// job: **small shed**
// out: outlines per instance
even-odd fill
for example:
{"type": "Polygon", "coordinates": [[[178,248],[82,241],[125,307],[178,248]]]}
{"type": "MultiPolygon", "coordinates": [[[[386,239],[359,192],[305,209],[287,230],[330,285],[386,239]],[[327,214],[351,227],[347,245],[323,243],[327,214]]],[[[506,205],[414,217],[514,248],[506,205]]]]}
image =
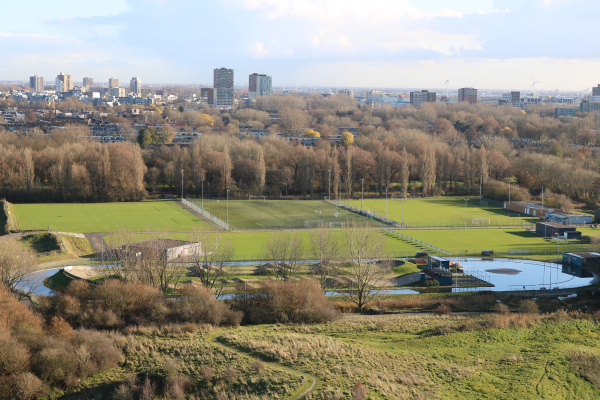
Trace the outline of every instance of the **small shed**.
{"type": "Polygon", "coordinates": [[[430,256],[429,255],[427,264],[430,269],[440,269],[449,270],[450,266],[450,261],[446,259],[436,256],[430,256]]]}
{"type": "Polygon", "coordinates": [[[536,222],[536,233],[548,237],[559,236],[568,237],[569,235],[574,236],[578,236],[575,234],[573,232],[579,233],[579,237],[581,236],[580,232],[577,232],[575,227],[570,227],[570,226],[554,222],[536,222]],[[564,234],[568,232],[571,232],[566,236],[564,234]]]}
{"type": "Polygon", "coordinates": [[[592,223],[593,218],[591,215],[581,214],[571,214],[555,212],[556,213],[549,213],[546,219],[550,222],[554,222],[559,223],[564,225],[587,224],[592,223]]]}
{"type": "Polygon", "coordinates": [[[445,270],[439,269],[425,269],[421,274],[421,283],[425,282],[425,279],[429,278],[433,278],[437,280],[440,286],[451,286],[453,283],[453,279],[452,274],[445,270]]]}
{"type": "Polygon", "coordinates": [[[570,266],[580,267],[599,266],[600,264],[600,254],[595,252],[573,252],[569,253],[563,253],[563,263],[564,263],[570,266]]]}

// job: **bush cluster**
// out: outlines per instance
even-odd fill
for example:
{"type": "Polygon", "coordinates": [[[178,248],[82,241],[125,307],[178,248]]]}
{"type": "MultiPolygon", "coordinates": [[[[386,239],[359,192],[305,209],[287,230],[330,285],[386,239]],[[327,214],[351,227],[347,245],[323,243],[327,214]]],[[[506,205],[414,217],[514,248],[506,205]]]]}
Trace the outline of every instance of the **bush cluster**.
{"type": "Polygon", "coordinates": [[[180,323],[209,324],[216,326],[237,326],[241,321],[241,313],[232,310],[228,305],[211,297],[210,291],[203,286],[186,285],[179,292],[181,296],[177,301],[169,300],[157,289],[139,283],[110,279],[96,287],[91,287],[87,282],[80,280],[71,282],[66,290],[44,299],[40,309],[47,319],[54,317],[60,317],[75,327],[101,329],[122,329],[128,326],[141,325],[180,323]]]}
{"type": "Polygon", "coordinates": [[[335,309],[335,305],[326,298],[320,285],[315,279],[303,279],[296,281],[263,281],[259,289],[252,291],[245,291],[243,287],[239,288],[239,293],[233,303],[235,309],[243,312],[245,322],[250,323],[318,323],[336,320],[341,314],[335,309]]]}
{"type": "Polygon", "coordinates": [[[32,399],[44,395],[50,387],[70,388],[78,385],[80,380],[114,367],[122,360],[122,355],[108,335],[102,332],[86,330],[74,330],[64,319],[54,316],[47,323],[24,305],[17,301],[5,287],[0,287],[0,399],[32,399]]]}

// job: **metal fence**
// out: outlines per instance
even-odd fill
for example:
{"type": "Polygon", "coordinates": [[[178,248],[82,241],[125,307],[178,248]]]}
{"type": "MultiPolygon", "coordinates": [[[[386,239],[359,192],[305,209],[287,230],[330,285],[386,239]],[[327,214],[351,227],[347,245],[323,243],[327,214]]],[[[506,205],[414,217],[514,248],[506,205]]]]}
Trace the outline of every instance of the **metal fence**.
{"type": "MultiPolygon", "coordinates": [[[[411,237],[405,234],[389,229],[385,230],[393,235],[395,235],[403,238],[413,242],[430,248],[434,250],[440,254],[447,255],[449,252],[445,250],[433,245],[411,237]]],[[[416,255],[413,251],[411,256],[410,254],[408,257],[416,255]]],[[[394,252],[395,254],[398,252],[394,252]]],[[[400,252],[403,253],[405,252],[400,252]]],[[[400,256],[395,256],[398,257],[400,256]]]]}
{"type": "Polygon", "coordinates": [[[181,199],[181,202],[196,212],[209,219],[221,227],[227,230],[234,230],[235,227],[220,219],[208,211],[204,209],[185,199],[181,199]]]}
{"type": "Polygon", "coordinates": [[[337,207],[340,207],[367,217],[367,218],[379,221],[386,224],[394,226],[399,226],[398,222],[391,220],[387,218],[383,215],[385,213],[380,210],[371,210],[359,209],[355,206],[348,204],[344,203],[343,200],[337,201],[325,200],[329,203],[337,207]]]}

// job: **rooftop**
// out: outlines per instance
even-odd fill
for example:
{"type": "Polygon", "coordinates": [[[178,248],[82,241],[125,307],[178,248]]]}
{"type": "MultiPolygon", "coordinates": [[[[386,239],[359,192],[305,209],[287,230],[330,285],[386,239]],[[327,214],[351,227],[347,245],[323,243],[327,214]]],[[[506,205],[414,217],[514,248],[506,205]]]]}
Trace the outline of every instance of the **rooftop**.
{"type": "Polygon", "coordinates": [[[148,240],[139,242],[131,243],[131,246],[144,247],[156,247],[166,249],[174,248],[186,245],[193,244],[194,242],[180,240],[162,239],[152,239],[148,240]]]}

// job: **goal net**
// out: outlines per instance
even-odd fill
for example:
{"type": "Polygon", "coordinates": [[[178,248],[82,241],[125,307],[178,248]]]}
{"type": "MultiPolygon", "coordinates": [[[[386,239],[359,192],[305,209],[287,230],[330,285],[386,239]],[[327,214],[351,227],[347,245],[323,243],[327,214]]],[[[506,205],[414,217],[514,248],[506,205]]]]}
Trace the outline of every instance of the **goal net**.
{"type": "Polygon", "coordinates": [[[340,211],[336,211],[334,214],[334,218],[341,218],[341,213],[340,211]]]}
{"type": "Polygon", "coordinates": [[[391,200],[400,200],[405,199],[408,197],[405,195],[391,195],[391,200]]]}
{"type": "Polygon", "coordinates": [[[322,213],[321,210],[318,210],[316,209],[314,210],[315,214],[321,214],[322,213]]]}
{"type": "Polygon", "coordinates": [[[344,223],[342,222],[329,222],[329,228],[336,228],[341,229],[339,228],[344,228],[344,223]]]}
{"type": "Polygon", "coordinates": [[[323,221],[321,220],[306,220],[304,225],[306,229],[307,228],[316,228],[323,224],[323,221]]]}
{"type": "Polygon", "coordinates": [[[472,225],[490,225],[490,218],[473,218],[471,221],[472,225]]]}
{"type": "Polygon", "coordinates": [[[249,196],[249,201],[255,200],[256,201],[261,201],[265,202],[266,201],[266,197],[264,196],[249,196]]]}

